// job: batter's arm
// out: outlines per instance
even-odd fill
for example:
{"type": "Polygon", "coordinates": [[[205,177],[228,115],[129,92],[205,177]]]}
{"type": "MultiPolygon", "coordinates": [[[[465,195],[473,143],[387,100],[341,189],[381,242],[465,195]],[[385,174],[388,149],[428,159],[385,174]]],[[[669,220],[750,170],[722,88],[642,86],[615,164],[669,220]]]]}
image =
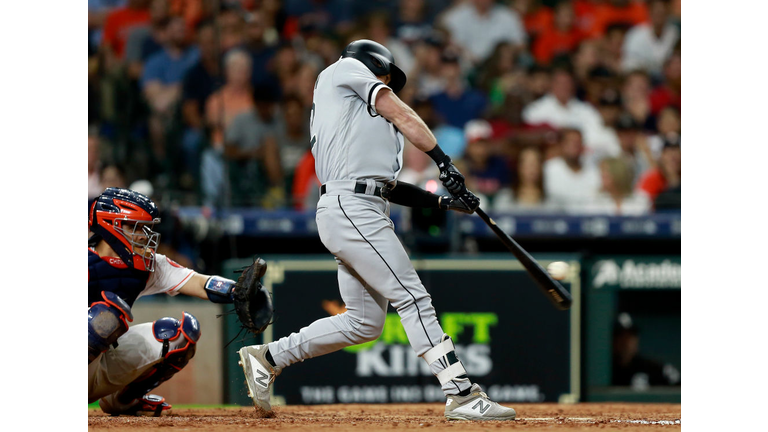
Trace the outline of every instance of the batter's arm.
{"type": "Polygon", "coordinates": [[[376,98],[375,105],[376,112],[394,124],[398,129],[415,147],[424,152],[428,152],[434,149],[437,144],[436,138],[421,118],[407,105],[401,100],[389,89],[386,88],[379,92],[376,98]]]}
{"type": "Polygon", "coordinates": [[[382,197],[393,203],[409,207],[420,208],[432,208],[444,210],[452,210],[465,213],[473,213],[463,202],[450,196],[442,196],[434,194],[409,183],[398,181],[393,184],[388,185],[382,188],[382,197]]]}
{"type": "Polygon", "coordinates": [[[377,112],[396,126],[400,131],[415,147],[429,155],[435,162],[440,170],[440,180],[450,193],[452,197],[462,202],[462,206],[467,208],[471,212],[479,207],[479,199],[466,188],[464,177],[453,164],[449,156],[444,153],[437,144],[436,139],[422,119],[409,107],[398,98],[392,91],[387,88],[388,92],[383,90],[379,92],[374,103],[377,112]]]}

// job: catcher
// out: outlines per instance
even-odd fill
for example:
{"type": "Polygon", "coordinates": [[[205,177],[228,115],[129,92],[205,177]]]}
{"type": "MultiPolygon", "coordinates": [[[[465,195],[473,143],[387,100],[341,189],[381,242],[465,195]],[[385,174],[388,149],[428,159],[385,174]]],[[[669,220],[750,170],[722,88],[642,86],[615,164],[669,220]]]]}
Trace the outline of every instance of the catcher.
{"type": "Polygon", "coordinates": [[[157,206],[144,195],[127,189],[107,188],[92,204],[89,214],[89,229],[91,233],[88,244],[88,292],[89,314],[88,349],[89,403],[99,400],[99,405],[104,412],[113,415],[141,415],[158,416],[169,413],[171,406],[161,396],[147,394],[182,369],[194,355],[201,332],[198,320],[189,313],[183,312],[181,320],[167,316],[152,322],[128,326],[133,321],[131,308],[138,297],[161,293],[172,295],[183,294],[209,300],[215,303],[233,303],[243,326],[258,335],[269,325],[273,312],[271,298],[259,281],[267,269],[266,262],[258,257],[250,267],[245,268],[237,282],[218,276],[207,276],[181,266],[165,256],[155,253],[160,235],[151,229],[160,222],[157,206]]]}

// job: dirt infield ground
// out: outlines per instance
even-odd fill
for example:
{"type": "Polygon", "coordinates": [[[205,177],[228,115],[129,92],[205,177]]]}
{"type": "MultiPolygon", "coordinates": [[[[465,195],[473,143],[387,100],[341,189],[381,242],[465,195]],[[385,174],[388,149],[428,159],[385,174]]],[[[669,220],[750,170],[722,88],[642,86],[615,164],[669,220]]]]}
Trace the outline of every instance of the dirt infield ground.
{"type": "Polygon", "coordinates": [[[606,404],[584,403],[573,405],[543,404],[516,404],[517,418],[514,422],[462,422],[448,421],[443,418],[443,404],[286,406],[277,408],[275,418],[259,418],[253,408],[181,409],[175,409],[170,416],[159,418],[131,417],[111,417],[91,408],[88,413],[89,431],[132,432],[150,431],[157,432],[158,428],[171,428],[176,431],[188,430],[211,431],[241,431],[248,428],[254,428],[285,431],[299,431],[368,432],[384,430],[419,429],[435,431],[482,431],[548,429],[576,431],[602,429],[618,429],[624,431],[681,430],[681,404],[606,404]]]}

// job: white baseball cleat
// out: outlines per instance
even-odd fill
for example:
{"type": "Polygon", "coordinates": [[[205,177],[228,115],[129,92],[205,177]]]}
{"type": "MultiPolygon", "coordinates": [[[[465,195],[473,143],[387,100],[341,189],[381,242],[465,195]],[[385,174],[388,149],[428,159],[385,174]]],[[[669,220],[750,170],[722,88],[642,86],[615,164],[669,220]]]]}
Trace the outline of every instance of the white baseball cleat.
{"type": "Polygon", "coordinates": [[[245,376],[248,389],[248,396],[252,398],[255,406],[268,414],[272,414],[272,408],[270,402],[270,389],[274,381],[276,376],[280,374],[281,369],[273,366],[266,360],[266,354],[268,351],[268,345],[254,345],[241,348],[238,352],[240,359],[238,363],[243,369],[245,376]]]}
{"type": "Polygon", "coordinates": [[[498,420],[514,420],[516,415],[515,409],[501,406],[498,403],[491,401],[478,384],[473,384],[470,390],[470,394],[466,396],[453,395],[449,395],[446,403],[445,412],[445,417],[449,420],[466,420],[475,421],[498,420]]]}

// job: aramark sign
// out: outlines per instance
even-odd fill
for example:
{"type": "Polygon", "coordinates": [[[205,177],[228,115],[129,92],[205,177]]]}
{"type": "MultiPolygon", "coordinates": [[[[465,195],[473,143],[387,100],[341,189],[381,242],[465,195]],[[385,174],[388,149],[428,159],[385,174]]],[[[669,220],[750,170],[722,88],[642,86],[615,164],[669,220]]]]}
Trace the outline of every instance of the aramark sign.
{"type": "Polygon", "coordinates": [[[681,268],[680,257],[672,258],[640,257],[633,257],[624,259],[607,259],[596,261],[592,268],[592,285],[595,289],[606,288],[635,289],[658,288],[681,288],[681,268]]]}

